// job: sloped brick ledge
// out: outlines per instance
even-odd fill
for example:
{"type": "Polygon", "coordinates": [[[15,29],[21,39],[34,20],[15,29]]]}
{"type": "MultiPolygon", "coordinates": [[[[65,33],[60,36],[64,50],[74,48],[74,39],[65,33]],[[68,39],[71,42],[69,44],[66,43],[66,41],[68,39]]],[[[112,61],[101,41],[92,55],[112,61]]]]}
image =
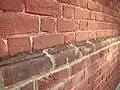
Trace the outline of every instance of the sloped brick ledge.
{"type": "MultiPolygon", "coordinates": [[[[4,90],[9,90],[9,88],[12,88],[12,90],[37,90],[32,88],[34,87],[37,88],[38,86],[38,90],[44,90],[47,88],[52,88],[51,90],[61,87],[62,88],[75,88],[72,90],[80,90],[78,89],[74,89],[79,87],[80,88],[79,84],[83,82],[88,83],[87,86],[92,85],[91,87],[94,88],[99,85],[100,81],[101,81],[105,80],[103,79],[111,81],[113,77],[112,76],[111,74],[113,73],[114,78],[117,78],[115,83],[117,86],[119,71],[119,64],[118,62],[119,58],[119,53],[120,47],[119,49],[120,44],[119,39],[120,41],[120,37],[119,35],[112,37],[94,39],[87,41],[79,42],[71,44],[66,45],[62,45],[42,50],[32,53],[20,55],[9,58],[5,60],[4,59],[0,62],[0,66],[1,80],[4,87],[1,88],[7,88],[4,90]],[[95,78],[99,79],[100,77],[100,80],[96,86],[94,84],[93,80],[97,79],[95,78]],[[27,84],[23,85],[27,82],[31,85],[27,87],[30,88],[31,89],[19,89],[22,88],[26,87],[27,84]],[[77,76],[78,77],[78,81],[74,81],[74,80],[77,76]],[[110,73],[111,77],[110,79],[109,75],[110,73]],[[77,83],[75,85],[75,82],[79,82],[77,83]],[[108,71],[109,69],[109,73],[107,73],[108,71]],[[107,72],[103,72],[106,71],[107,69],[107,72]]],[[[87,90],[88,90],[87,87],[83,87],[87,90]]],[[[69,89],[64,89],[67,90],[71,90],[69,89]]],[[[102,87],[105,88],[107,87],[102,87]]],[[[104,90],[106,89],[101,89],[104,90]]]]}

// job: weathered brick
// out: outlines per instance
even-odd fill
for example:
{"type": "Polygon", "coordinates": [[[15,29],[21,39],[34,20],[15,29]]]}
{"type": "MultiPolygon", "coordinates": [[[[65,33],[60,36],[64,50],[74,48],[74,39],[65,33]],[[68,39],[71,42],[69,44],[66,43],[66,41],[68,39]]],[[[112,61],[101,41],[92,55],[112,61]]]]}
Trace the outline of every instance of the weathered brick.
{"type": "Polygon", "coordinates": [[[47,76],[39,80],[37,80],[38,84],[38,90],[43,90],[49,88],[54,85],[62,81],[68,77],[69,73],[68,74],[68,69],[64,69],[64,70],[59,71],[49,75],[50,76],[47,76]]]}
{"type": "Polygon", "coordinates": [[[87,43],[79,47],[79,49],[81,52],[82,56],[88,55],[89,54],[93,52],[94,52],[94,47],[91,45],[87,43]]]}
{"type": "Polygon", "coordinates": [[[88,33],[89,32],[83,31],[81,32],[76,33],[76,41],[83,41],[88,40],[88,35],[87,37],[88,33]]]}
{"type": "Polygon", "coordinates": [[[89,17],[89,11],[85,9],[79,8],[75,8],[75,19],[88,19],[89,17]]]}
{"type": "Polygon", "coordinates": [[[59,67],[63,65],[67,64],[67,56],[63,54],[59,53],[58,53],[53,56],[55,61],[56,67],[59,67]]]}
{"type": "Polygon", "coordinates": [[[64,18],[68,18],[69,19],[74,17],[74,11],[73,7],[65,6],[64,4],[63,9],[63,16],[64,18]]]}
{"type": "Polygon", "coordinates": [[[0,0],[0,9],[3,10],[8,11],[12,11],[21,12],[23,8],[22,7],[22,0],[0,0]]]}
{"type": "Polygon", "coordinates": [[[8,40],[8,51],[9,55],[13,55],[19,53],[27,52],[31,52],[31,48],[32,50],[31,45],[30,37],[28,36],[19,36],[21,37],[13,36],[15,37],[10,37],[6,40],[8,40]]]}
{"type": "Polygon", "coordinates": [[[58,32],[66,32],[77,31],[79,29],[79,25],[77,21],[73,20],[70,20],[58,19],[58,32]]]}
{"type": "Polygon", "coordinates": [[[48,53],[54,55],[52,54],[60,53],[62,51],[68,50],[69,46],[70,45],[59,45],[56,47],[50,48],[49,47],[47,51],[48,53]]]}
{"type": "Polygon", "coordinates": [[[55,19],[48,17],[45,17],[41,18],[41,30],[42,32],[55,33],[56,32],[55,27],[56,24],[55,19]]]}
{"type": "Polygon", "coordinates": [[[31,82],[26,85],[22,87],[20,87],[20,90],[33,90],[33,82],[31,82]]]}
{"type": "Polygon", "coordinates": [[[76,51],[73,49],[69,50],[66,50],[61,52],[54,55],[53,56],[54,59],[56,64],[56,67],[66,64],[69,62],[71,62],[80,57],[80,52],[78,51],[76,51]]]}
{"type": "Polygon", "coordinates": [[[75,33],[66,33],[65,38],[65,43],[71,43],[75,42],[75,33]]]}
{"type": "Polygon", "coordinates": [[[29,33],[35,33],[39,32],[39,22],[38,17],[29,15],[27,15],[20,13],[21,14],[7,12],[5,13],[0,13],[0,25],[1,29],[0,30],[0,34],[22,34],[26,33],[24,34],[29,33]]]}
{"type": "Polygon", "coordinates": [[[5,40],[1,38],[0,41],[0,57],[4,57],[4,56],[8,55],[8,49],[5,41],[3,41],[5,40]]]}
{"type": "Polygon", "coordinates": [[[52,64],[50,60],[51,59],[46,56],[41,56],[43,57],[40,57],[28,60],[27,62],[27,60],[19,63],[8,65],[10,66],[6,66],[2,68],[1,69],[4,80],[4,83],[5,87],[8,86],[15,84],[19,82],[27,79],[32,77],[33,76],[41,74],[51,69],[52,68],[52,64]]]}
{"type": "Polygon", "coordinates": [[[56,45],[64,44],[64,35],[62,34],[55,34],[53,35],[37,35],[33,37],[33,50],[44,49],[45,48],[52,47],[56,45]]]}
{"type": "Polygon", "coordinates": [[[50,0],[36,0],[38,1],[34,0],[27,0],[25,1],[26,5],[26,12],[31,13],[39,14],[40,15],[44,15],[56,17],[60,16],[61,12],[61,10],[60,3],[59,5],[56,1],[50,0]]]}

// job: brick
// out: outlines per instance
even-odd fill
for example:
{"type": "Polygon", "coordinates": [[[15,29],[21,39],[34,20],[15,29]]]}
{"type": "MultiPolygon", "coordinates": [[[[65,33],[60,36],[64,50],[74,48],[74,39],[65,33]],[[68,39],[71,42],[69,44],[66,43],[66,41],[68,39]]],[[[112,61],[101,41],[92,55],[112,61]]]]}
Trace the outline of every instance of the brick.
{"type": "Polygon", "coordinates": [[[38,80],[37,79],[38,86],[38,90],[43,90],[49,88],[57,83],[62,81],[67,78],[69,74],[68,73],[68,69],[64,69],[64,70],[59,71],[49,75],[50,76],[43,77],[42,79],[38,80]]]}
{"type": "Polygon", "coordinates": [[[87,67],[91,65],[91,59],[92,58],[88,57],[84,59],[85,67],[87,67]]]}
{"type": "Polygon", "coordinates": [[[86,85],[87,87],[88,83],[86,79],[81,82],[79,83],[78,84],[74,89],[75,90],[86,90],[86,85]]]}
{"type": "Polygon", "coordinates": [[[88,21],[88,30],[97,30],[99,26],[99,23],[96,21],[88,21]]]}
{"type": "Polygon", "coordinates": [[[83,31],[88,29],[88,24],[87,20],[81,20],[80,23],[80,31],[83,31]]]}
{"type": "Polygon", "coordinates": [[[76,63],[72,65],[71,69],[72,73],[73,74],[74,74],[81,71],[81,70],[85,68],[85,64],[83,59],[82,61],[76,63]]]}
{"type": "Polygon", "coordinates": [[[23,8],[22,7],[22,0],[1,0],[0,3],[0,9],[6,11],[12,11],[21,12],[23,8]]]}
{"type": "Polygon", "coordinates": [[[59,53],[58,53],[54,55],[53,55],[56,66],[57,67],[59,67],[63,65],[67,64],[67,56],[63,54],[59,53]]]}
{"type": "Polygon", "coordinates": [[[87,0],[78,0],[78,6],[79,6],[83,8],[87,8],[87,0]]]}
{"type": "Polygon", "coordinates": [[[76,41],[83,41],[88,40],[88,32],[84,31],[76,33],[76,41]]]}
{"type": "Polygon", "coordinates": [[[100,21],[104,21],[104,14],[100,13],[97,13],[96,18],[96,20],[100,21]]]}
{"type": "Polygon", "coordinates": [[[33,90],[33,82],[31,82],[26,85],[20,88],[20,90],[33,90]]]}
{"type": "Polygon", "coordinates": [[[49,16],[58,17],[61,13],[60,3],[59,5],[56,1],[50,0],[36,0],[38,1],[34,0],[27,0],[26,2],[25,0],[26,6],[26,12],[31,13],[33,13],[41,15],[45,15],[49,16]]]}
{"type": "Polygon", "coordinates": [[[64,18],[68,18],[69,19],[74,17],[74,11],[73,7],[65,6],[63,6],[63,16],[64,18]]]}
{"type": "Polygon", "coordinates": [[[109,7],[105,7],[104,5],[103,9],[103,13],[108,14],[109,15],[111,11],[109,7]]]}
{"type": "Polygon", "coordinates": [[[2,75],[4,79],[4,83],[5,87],[10,86],[17,83],[21,81],[23,81],[32,77],[32,76],[39,75],[46,72],[52,68],[52,64],[49,57],[45,56],[41,56],[43,57],[40,57],[28,60],[24,60],[24,62],[22,62],[14,64],[10,64],[9,66],[4,66],[6,67],[1,68],[2,75]]]}
{"type": "Polygon", "coordinates": [[[72,89],[71,81],[66,81],[63,86],[63,89],[58,89],[61,90],[68,90],[72,89]]]}
{"type": "Polygon", "coordinates": [[[41,31],[44,32],[51,33],[55,33],[56,32],[55,27],[56,24],[55,19],[48,17],[43,17],[45,18],[41,18],[41,31]]]}
{"type": "Polygon", "coordinates": [[[64,35],[62,34],[54,34],[52,35],[37,35],[33,37],[33,50],[37,50],[46,48],[51,47],[62,44],[64,44],[64,35]]]}
{"type": "Polygon", "coordinates": [[[93,84],[89,84],[86,88],[85,90],[93,90],[92,85],[93,84]]]}
{"type": "Polygon", "coordinates": [[[99,75],[93,82],[93,88],[97,87],[101,81],[102,79],[102,75],[99,75]]]}
{"type": "Polygon", "coordinates": [[[58,86],[51,89],[53,90],[68,90],[72,89],[71,83],[72,82],[68,80],[66,81],[61,84],[57,85],[58,86]]]}
{"type": "Polygon", "coordinates": [[[76,51],[73,49],[69,50],[66,50],[59,53],[54,54],[53,57],[55,61],[56,67],[66,64],[68,63],[66,62],[70,62],[74,61],[74,60],[79,58],[80,56],[80,52],[78,51],[76,51]]]}
{"type": "Polygon", "coordinates": [[[93,52],[94,52],[94,47],[91,45],[87,43],[85,44],[84,45],[79,47],[79,49],[81,52],[82,56],[88,55],[89,54],[93,52]]]}
{"type": "Polygon", "coordinates": [[[62,51],[68,50],[68,47],[70,46],[64,45],[58,45],[57,47],[49,48],[47,50],[48,53],[53,55],[57,53],[60,53],[62,51]]]}
{"type": "Polygon", "coordinates": [[[71,43],[75,42],[75,33],[66,33],[65,38],[65,43],[71,43]]]}
{"type": "Polygon", "coordinates": [[[98,71],[96,70],[100,67],[100,63],[98,61],[96,62],[85,69],[86,77],[88,77],[94,74],[96,72],[94,71],[98,71]]]}
{"type": "Polygon", "coordinates": [[[102,65],[101,68],[101,73],[102,73],[106,70],[108,69],[108,64],[106,63],[102,65]]]}
{"type": "Polygon", "coordinates": [[[78,4],[78,0],[57,0],[57,1],[69,4],[73,5],[77,5],[78,4]]]}
{"type": "Polygon", "coordinates": [[[91,31],[88,32],[88,39],[92,39],[96,38],[96,32],[91,30],[91,31]]]}
{"type": "MultiPolygon", "coordinates": [[[[88,73],[89,78],[88,76],[89,85],[92,81],[93,83],[101,74],[101,69],[100,68],[96,70],[95,70],[93,74],[92,74],[90,77],[88,73]]],[[[87,75],[86,76],[87,78],[87,75]]],[[[102,77],[101,76],[101,78],[102,78],[102,77]]]]}
{"type": "Polygon", "coordinates": [[[104,37],[104,32],[102,31],[97,31],[96,33],[96,37],[99,38],[104,37]]]}
{"type": "Polygon", "coordinates": [[[89,11],[85,9],[79,8],[75,8],[75,19],[88,19],[89,17],[89,11]]]}
{"type": "Polygon", "coordinates": [[[4,57],[4,56],[8,55],[8,49],[6,43],[4,39],[0,38],[0,57],[4,57]]]}
{"type": "Polygon", "coordinates": [[[73,20],[70,20],[58,19],[58,32],[66,32],[77,31],[79,29],[79,25],[77,21],[73,20]]]}
{"type": "Polygon", "coordinates": [[[97,12],[93,11],[91,11],[90,14],[90,19],[95,20],[96,20],[97,14],[97,12]]]}
{"type": "Polygon", "coordinates": [[[85,78],[85,74],[84,70],[80,70],[82,71],[78,71],[78,73],[74,74],[74,75],[71,79],[71,86],[74,87],[75,86],[85,78]]]}
{"type": "Polygon", "coordinates": [[[19,53],[27,52],[31,52],[31,48],[32,50],[30,43],[31,45],[30,38],[29,36],[22,36],[24,37],[20,36],[21,37],[14,36],[16,37],[10,37],[6,40],[8,40],[8,51],[9,55],[13,55],[19,53]]]}
{"type": "Polygon", "coordinates": [[[99,90],[99,87],[98,86],[93,89],[94,90],[99,90]]]}
{"type": "Polygon", "coordinates": [[[97,53],[92,55],[91,58],[91,63],[93,63],[99,59],[100,59],[100,53],[99,52],[97,53]]]}
{"type": "Polygon", "coordinates": [[[38,17],[29,15],[26,15],[21,13],[17,14],[18,13],[11,13],[7,12],[5,13],[0,13],[0,21],[1,19],[0,23],[0,27],[2,27],[0,31],[0,34],[23,34],[26,33],[24,34],[29,33],[35,33],[39,32],[39,22],[38,17]]]}
{"type": "Polygon", "coordinates": [[[98,6],[98,11],[103,12],[103,8],[104,6],[99,3],[98,6]]]}
{"type": "Polygon", "coordinates": [[[98,4],[93,0],[88,0],[88,9],[96,11],[98,10],[98,4]]]}

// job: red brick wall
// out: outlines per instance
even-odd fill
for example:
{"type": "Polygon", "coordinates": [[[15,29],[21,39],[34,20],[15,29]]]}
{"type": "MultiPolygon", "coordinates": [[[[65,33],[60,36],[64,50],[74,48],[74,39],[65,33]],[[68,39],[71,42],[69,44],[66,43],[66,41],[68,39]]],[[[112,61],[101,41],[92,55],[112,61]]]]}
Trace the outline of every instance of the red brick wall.
{"type": "Polygon", "coordinates": [[[110,90],[114,90],[119,80],[119,36],[118,37],[120,26],[120,16],[119,12],[120,6],[120,0],[0,0],[0,63],[0,81],[2,85],[0,86],[0,90],[20,90],[45,90],[49,88],[49,90],[110,90]],[[115,42],[111,41],[110,45],[106,44],[105,42],[109,43],[109,39],[107,42],[106,37],[113,41],[112,37],[116,37],[118,39],[115,44],[115,42]],[[82,45],[79,51],[77,43],[82,45]],[[105,43],[104,48],[101,46],[105,43]],[[98,41],[101,37],[100,42],[98,41]],[[68,45],[69,47],[65,46],[68,45]]]}

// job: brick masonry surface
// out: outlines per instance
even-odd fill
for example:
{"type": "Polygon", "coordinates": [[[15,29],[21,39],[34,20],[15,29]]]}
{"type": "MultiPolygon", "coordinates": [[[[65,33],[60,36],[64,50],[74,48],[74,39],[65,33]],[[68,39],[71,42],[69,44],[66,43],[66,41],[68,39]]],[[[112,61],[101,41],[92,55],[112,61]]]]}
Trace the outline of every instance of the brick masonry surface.
{"type": "Polygon", "coordinates": [[[120,26],[120,0],[0,0],[0,90],[115,90],[120,79],[120,73],[119,69],[120,65],[119,57],[120,51],[120,38],[119,34],[120,26]]]}

